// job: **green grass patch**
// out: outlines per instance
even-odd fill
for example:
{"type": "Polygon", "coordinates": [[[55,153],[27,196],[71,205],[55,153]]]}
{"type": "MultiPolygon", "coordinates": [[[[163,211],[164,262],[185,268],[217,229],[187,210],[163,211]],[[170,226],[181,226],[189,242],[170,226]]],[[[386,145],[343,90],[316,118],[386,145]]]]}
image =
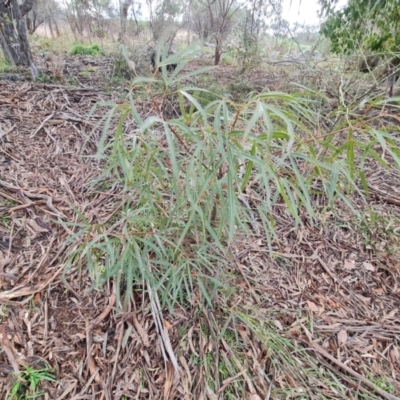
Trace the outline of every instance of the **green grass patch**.
{"type": "Polygon", "coordinates": [[[15,380],[13,384],[9,393],[6,398],[8,400],[22,400],[35,399],[43,395],[44,393],[40,391],[41,386],[44,381],[52,382],[56,382],[55,376],[50,370],[46,368],[42,369],[36,369],[32,367],[28,366],[24,366],[23,370],[20,374],[15,376],[15,380]]]}
{"type": "Polygon", "coordinates": [[[76,43],[72,48],[70,52],[71,55],[82,55],[97,56],[101,54],[103,52],[98,44],[93,44],[87,45],[80,43],[76,43]]]}

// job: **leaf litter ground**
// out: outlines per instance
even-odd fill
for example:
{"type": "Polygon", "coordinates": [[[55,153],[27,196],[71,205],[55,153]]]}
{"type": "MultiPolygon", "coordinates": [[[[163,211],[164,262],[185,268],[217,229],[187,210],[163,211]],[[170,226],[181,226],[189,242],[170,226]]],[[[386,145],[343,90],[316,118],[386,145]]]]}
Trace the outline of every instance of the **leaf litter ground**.
{"type": "MultiPolygon", "coordinates": [[[[12,374],[22,370],[23,365],[50,366],[55,372],[57,383],[43,382],[42,389],[47,399],[241,399],[331,398],[336,399],[381,398],[396,399],[400,394],[400,261],[399,254],[400,210],[400,179],[398,174],[372,166],[367,176],[371,195],[367,206],[354,196],[353,204],[367,216],[360,222],[339,202],[335,214],[326,211],[319,214],[319,224],[310,226],[306,215],[301,216],[305,223],[301,229],[294,229],[290,216],[276,206],[276,230],[280,240],[271,256],[260,232],[233,245],[234,262],[230,277],[236,292],[227,300],[216,297],[214,310],[202,310],[194,295],[190,305],[162,314],[164,327],[180,367],[179,374],[165,358],[148,297],[139,289],[132,294],[128,309],[118,308],[112,282],[101,291],[91,290],[92,282],[85,267],[64,271],[65,242],[78,228],[60,222],[77,223],[77,209],[92,225],[105,225],[125,196],[118,186],[103,192],[89,185],[101,170],[101,164],[94,156],[101,131],[97,126],[104,114],[101,107],[89,114],[96,101],[120,101],[120,94],[83,85],[78,87],[0,81],[0,295],[1,309],[0,395],[2,399],[12,383],[12,374]]],[[[152,113],[151,105],[142,103],[143,118],[152,113]]],[[[324,210],[323,200],[315,198],[315,208],[324,210]]]]}

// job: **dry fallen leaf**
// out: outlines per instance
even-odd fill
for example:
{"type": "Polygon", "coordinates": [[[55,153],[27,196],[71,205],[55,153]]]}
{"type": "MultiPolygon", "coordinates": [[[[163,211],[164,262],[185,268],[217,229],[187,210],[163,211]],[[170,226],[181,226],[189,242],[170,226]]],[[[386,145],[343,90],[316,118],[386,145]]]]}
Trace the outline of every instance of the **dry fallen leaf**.
{"type": "Polygon", "coordinates": [[[322,308],[317,306],[316,304],[310,301],[307,301],[307,304],[311,311],[315,312],[319,312],[322,311],[322,308]]]}
{"type": "Polygon", "coordinates": [[[349,270],[353,270],[355,267],[355,261],[353,260],[345,260],[344,267],[345,269],[349,270]]]}
{"type": "Polygon", "coordinates": [[[130,60],[127,61],[128,65],[133,72],[134,70],[135,75],[136,73],[136,65],[134,61],[130,60]]]}
{"type": "Polygon", "coordinates": [[[248,330],[243,326],[242,325],[238,325],[237,328],[237,330],[241,336],[245,344],[246,342],[246,344],[250,343],[250,339],[248,330]]]}
{"type": "Polygon", "coordinates": [[[332,217],[333,213],[331,212],[327,212],[325,213],[320,215],[320,219],[322,222],[326,222],[327,221],[332,217]]]}
{"type": "Polygon", "coordinates": [[[280,330],[284,330],[283,329],[282,325],[279,320],[274,320],[273,322],[276,327],[280,330]]]}
{"type": "Polygon", "coordinates": [[[150,346],[150,342],[147,331],[143,328],[139,322],[136,317],[133,317],[133,323],[136,330],[139,334],[145,347],[149,347],[150,346]]]}
{"type": "Polygon", "coordinates": [[[338,342],[339,344],[343,344],[347,342],[348,337],[347,332],[346,330],[342,330],[338,333],[337,338],[338,336],[338,342]]]}
{"type": "Polygon", "coordinates": [[[359,294],[358,293],[358,297],[364,304],[369,305],[371,302],[371,298],[363,296],[359,294]]]}
{"type": "Polygon", "coordinates": [[[331,299],[327,299],[327,302],[330,307],[335,308],[339,308],[340,306],[340,304],[336,302],[331,299]]]}
{"type": "Polygon", "coordinates": [[[398,308],[394,308],[394,309],[390,311],[387,315],[387,317],[392,318],[396,316],[397,316],[397,315],[399,311],[399,309],[398,308]]]}
{"type": "Polygon", "coordinates": [[[4,270],[2,269],[9,264],[11,262],[11,258],[4,256],[2,252],[0,252],[0,270],[4,270]]]}
{"type": "Polygon", "coordinates": [[[41,233],[49,232],[49,230],[45,228],[40,226],[34,219],[28,219],[27,222],[30,227],[36,232],[41,233]]]}
{"type": "Polygon", "coordinates": [[[39,292],[35,294],[34,297],[34,304],[38,306],[40,304],[41,300],[41,293],[39,292]]]}
{"type": "Polygon", "coordinates": [[[362,264],[364,268],[368,271],[373,271],[371,272],[375,271],[375,267],[371,264],[367,262],[365,262],[362,264]]]}
{"type": "Polygon", "coordinates": [[[164,323],[165,328],[168,330],[173,326],[169,321],[164,319],[163,321],[164,323]]]}
{"type": "Polygon", "coordinates": [[[395,346],[393,346],[389,353],[390,358],[393,363],[395,362],[399,363],[400,361],[400,354],[399,349],[395,346]]]}

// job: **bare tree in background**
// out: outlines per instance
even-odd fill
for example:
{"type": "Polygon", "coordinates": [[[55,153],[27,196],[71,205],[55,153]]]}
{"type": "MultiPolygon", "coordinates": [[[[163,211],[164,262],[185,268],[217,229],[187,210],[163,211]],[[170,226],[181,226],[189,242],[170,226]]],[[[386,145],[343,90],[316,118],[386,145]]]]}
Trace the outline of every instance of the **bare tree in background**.
{"type": "Polygon", "coordinates": [[[66,1],[66,7],[65,14],[68,21],[70,27],[76,40],[78,41],[80,37],[84,37],[84,27],[86,24],[86,18],[85,7],[79,4],[75,1],[66,1]]]}
{"type": "Polygon", "coordinates": [[[65,0],[65,14],[70,26],[76,40],[86,37],[90,40],[94,37],[102,38],[106,36],[109,31],[109,23],[116,15],[115,6],[111,0],[65,0]]]}
{"type": "Polygon", "coordinates": [[[194,29],[199,36],[204,39],[212,40],[215,44],[214,61],[215,66],[219,64],[223,50],[223,46],[226,39],[231,31],[235,14],[244,5],[236,0],[199,0],[199,4],[201,5],[194,14],[194,18],[192,20],[194,24],[194,29]]]}
{"type": "Polygon", "coordinates": [[[207,10],[198,1],[194,1],[192,5],[190,12],[189,20],[190,22],[190,26],[192,29],[198,36],[202,41],[206,41],[210,32],[212,32],[211,22],[208,16],[207,10]]]}
{"type": "Polygon", "coordinates": [[[56,17],[60,10],[59,3],[55,0],[36,0],[36,1],[31,10],[26,14],[25,18],[27,27],[29,34],[33,34],[39,26],[45,23],[49,26],[50,32],[52,37],[56,37],[60,35],[60,31],[58,26],[56,17]]]}
{"type": "Polygon", "coordinates": [[[133,0],[124,0],[120,5],[120,21],[121,25],[119,35],[118,41],[123,44],[126,31],[128,17],[128,13],[129,9],[133,4],[133,0]]]}
{"type": "Polygon", "coordinates": [[[150,16],[150,20],[149,22],[154,42],[158,43],[161,41],[169,44],[170,49],[178,29],[182,26],[182,22],[180,22],[180,18],[182,15],[182,3],[176,0],[147,0],[150,16]]]}
{"type": "Polygon", "coordinates": [[[137,14],[141,15],[141,3],[135,4],[135,0],[119,0],[120,18],[120,31],[118,37],[118,41],[123,44],[126,35],[128,22],[129,10],[135,21],[136,26],[136,30],[135,34],[138,35],[141,30],[139,23],[137,19],[137,14]],[[135,9],[135,5],[137,6],[135,9]]]}
{"type": "Polygon", "coordinates": [[[239,12],[235,22],[235,29],[232,36],[234,37],[233,43],[231,47],[235,50],[236,56],[242,66],[242,73],[248,68],[259,65],[263,52],[260,45],[265,35],[268,25],[280,19],[282,10],[282,0],[247,0],[246,4],[239,12]]]}
{"type": "Polygon", "coordinates": [[[5,57],[12,65],[21,66],[27,66],[31,68],[32,74],[36,79],[36,69],[33,63],[29,42],[28,43],[27,31],[24,17],[32,8],[35,3],[35,0],[26,0],[20,5],[18,4],[18,0],[0,0],[0,37],[1,47],[5,57]]]}

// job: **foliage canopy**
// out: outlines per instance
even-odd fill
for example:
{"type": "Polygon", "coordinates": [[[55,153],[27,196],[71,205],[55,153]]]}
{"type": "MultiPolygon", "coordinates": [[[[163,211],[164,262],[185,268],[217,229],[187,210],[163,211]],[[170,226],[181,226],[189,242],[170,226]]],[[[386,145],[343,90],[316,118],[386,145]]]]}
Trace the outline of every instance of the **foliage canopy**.
{"type": "Polygon", "coordinates": [[[322,13],[329,17],[321,27],[321,32],[331,40],[331,51],[338,54],[339,53],[349,54],[358,49],[366,51],[392,53],[400,51],[400,4],[398,0],[350,0],[347,6],[340,10],[334,10],[334,5],[337,4],[337,0],[319,0],[322,7],[322,13]]]}

